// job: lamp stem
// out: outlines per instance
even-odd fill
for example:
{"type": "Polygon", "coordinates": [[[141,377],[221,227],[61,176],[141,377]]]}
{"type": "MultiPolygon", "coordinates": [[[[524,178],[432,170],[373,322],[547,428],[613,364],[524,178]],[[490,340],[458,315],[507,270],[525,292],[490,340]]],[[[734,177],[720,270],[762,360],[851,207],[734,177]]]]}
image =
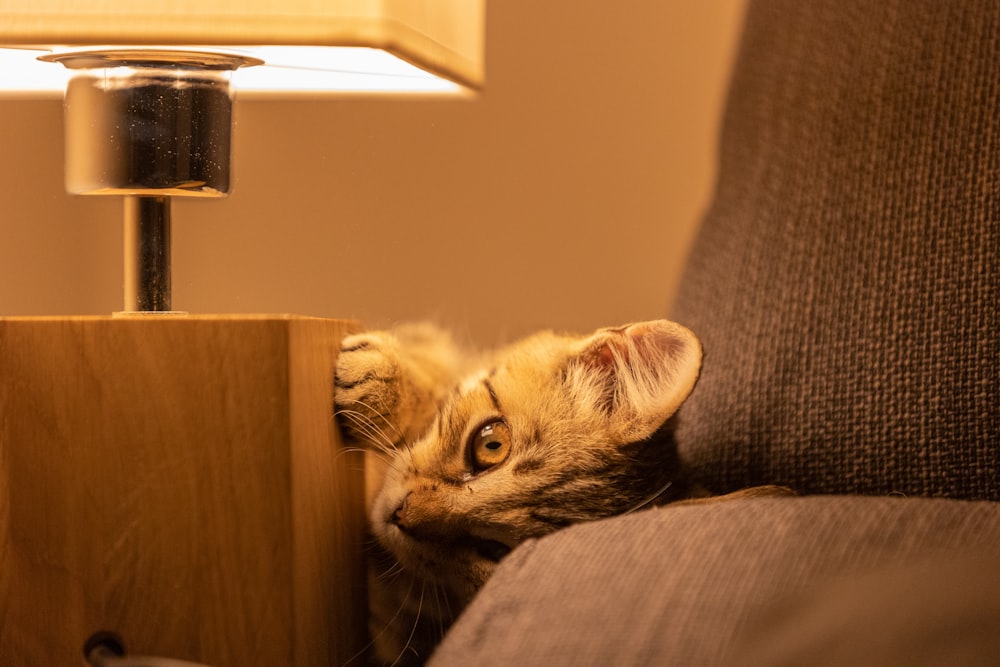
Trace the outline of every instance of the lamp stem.
{"type": "Polygon", "coordinates": [[[165,196],[126,196],[125,200],[124,229],[124,307],[126,311],[139,312],[171,311],[171,237],[170,198],[165,196]]]}

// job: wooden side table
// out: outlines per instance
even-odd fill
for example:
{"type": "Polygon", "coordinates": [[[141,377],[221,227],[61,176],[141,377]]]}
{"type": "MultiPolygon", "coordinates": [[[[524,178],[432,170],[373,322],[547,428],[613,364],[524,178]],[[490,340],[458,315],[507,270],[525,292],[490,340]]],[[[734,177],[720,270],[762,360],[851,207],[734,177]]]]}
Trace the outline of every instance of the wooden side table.
{"type": "Polygon", "coordinates": [[[222,667],[343,665],[365,646],[365,578],[363,562],[364,477],[362,456],[343,449],[332,416],[332,372],[341,337],[354,328],[351,323],[293,316],[146,316],[0,319],[0,665],[80,665],[84,641],[98,630],[120,634],[131,654],[168,656],[222,667]]]}

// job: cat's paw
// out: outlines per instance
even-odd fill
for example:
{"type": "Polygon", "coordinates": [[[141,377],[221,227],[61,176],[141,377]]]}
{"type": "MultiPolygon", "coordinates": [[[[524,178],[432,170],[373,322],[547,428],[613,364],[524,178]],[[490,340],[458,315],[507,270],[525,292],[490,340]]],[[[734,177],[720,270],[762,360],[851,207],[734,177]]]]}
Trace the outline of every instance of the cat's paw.
{"type": "Polygon", "coordinates": [[[334,407],[340,423],[347,434],[356,439],[394,448],[402,438],[396,418],[400,402],[400,392],[404,383],[400,344],[392,332],[374,331],[346,337],[342,342],[334,373],[334,407]]]}
{"type": "Polygon", "coordinates": [[[454,384],[465,361],[463,353],[446,332],[428,323],[415,323],[396,327],[390,331],[374,331],[347,337],[342,343],[335,370],[334,406],[340,422],[348,435],[356,439],[369,442],[383,449],[414,442],[433,422],[440,403],[454,384]]]}

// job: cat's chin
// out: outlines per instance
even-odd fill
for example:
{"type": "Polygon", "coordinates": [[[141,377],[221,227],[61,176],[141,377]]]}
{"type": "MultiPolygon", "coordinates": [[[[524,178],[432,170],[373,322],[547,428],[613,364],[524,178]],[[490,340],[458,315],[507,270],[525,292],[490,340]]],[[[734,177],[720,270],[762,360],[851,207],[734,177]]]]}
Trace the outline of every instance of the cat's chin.
{"type": "Polygon", "coordinates": [[[511,547],[499,541],[495,540],[472,537],[469,537],[458,540],[456,544],[460,548],[470,549],[481,558],[494,564],[498,564],[504,557],[510,553],[511,547]]]}
{"type": "Polygon", "coordinates": [[[511,550],[510,546],[499,541],[467,535],[447,540],[414,539],[395,526],[386,526],[379,536],[379,540],[401,565],[428,580],[443,585],[462,597],[469,598],[479,589],[492,574],[498,564],[511,550]]]}

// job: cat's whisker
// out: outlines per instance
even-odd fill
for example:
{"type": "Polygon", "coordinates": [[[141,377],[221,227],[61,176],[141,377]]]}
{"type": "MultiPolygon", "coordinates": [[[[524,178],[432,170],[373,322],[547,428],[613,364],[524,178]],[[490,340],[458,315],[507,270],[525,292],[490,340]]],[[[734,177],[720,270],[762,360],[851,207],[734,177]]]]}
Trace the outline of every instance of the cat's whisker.
{"type": "MultiPolygon", "coordinates": [[[[351,414],[356,423],[361,423],[367,431],[369,440],[371,444],[391,457],[395,452],[403,438],[401,434],[397,440],[393,441],[387,433],[377,424],[375,420],[357,411],[352,411],[351,414]]],[[[386,426],[390,427],[398,432],[398,429],[389,420],[386,416],[379,414],[378,416],[386,426]]]]}
{"type": "Polygon", "coordinates": [[[363,454],[372,453],[382,457],[382,452],[372,452],[369,448],[358,446],[347,446],[342,448],[342,453],[361,453],[363,454]]]}
{"type": "Polygon", "coordinates": [[[341,409],[335,414],[350,420],[356,431],[363,435],[375,449],[391,457],[394,451],[394,447],[385,433],[373,420],[359,411],[346,409],[341,409]]]}
{"type": "Polygon", "coordinates": [[[453,617],[447,592],[440,584],[434,584],[434,591],[435,603],[437,611],[438,641],[443,639],[448,629],[448,624],[453,617]]]}
{"type": "Polygon", "coordinates": [[[368,402],[360,400],[354,401],[355,404],[367,410],[372,414],[383,419],[386,424],[390,425],[401,440],[404,434],[387,417],[393,413],[393,409],[385,404],[384,399],[380,399],[382,410],[368,402]]]}
{"type": "Polygon", "coordinates": [[[357,406],[365,411],[369,414],[379,418],[388,423],[389,419],[388,418],[392,413],[392,409],[386,405],[384,399],[379,399],[379,403],[381,403],[381,409],[377,406],[367,401],[358,399],[351,401],[351,405],[357,406]]]}
{"type": "MultiPolygon", "coordinates": [[[[362,400],[358,400],[354,403],[365,409],[372,414],[378,417],[395,432],[398,441],[403,439],[403,434],[395,424],[388,417],[392,411],[388,407],[383,405],[381,410],[370,404],[362,400]]],[[[393,440],[386,435],[386,443],[393,444],[393,440]]]]}
{"type": "Polygon", "coordinates": [[[427,582],[422,580],[421,587],[420,596],[412,628],[409,636],[404,644],[402,649],[390,667],[395,667],[406,653],[410,651],[418,655],[412,644],[418,627],[420,623],[420,618],[423,608],[427,582]]]}
{"type": "Polygon", "coordinates": [[[368,535],[363,548],[371,555],[381,548],[376,538],[370,535],[368,535]]]}
{"type": "Polygon", "coordinates": [[[405,569],[397,560],[393,559],[392,564],[383,572],[379,573],[374,570],[374,558],[380,554],[382,550],[376,539],[372,538],[367,541],[363,548],[369,560],[369,564],[373,569],[373,573],[377,581],[385,583],[393,583],[407,572],[405,569]]]}
{"type": "MultiPolygon", "coordinates": [[[[443,586],[440,586],[442,592],[442,596],[444,601],[443,608],[446,613],[446,618],[450,619],[454,619],[456,615],[452,609],[451,602],[448,592],[443,586]]],[[[442,633],[442,638],[449,627],[445,626],[444,625],[442,633]]]]}
{"type": "Polygon", "coordinates": [[[671,488],[673,481],[669,481],[653,494],[627,510],[622,514],[630,514],[640,510],[652,504],[671,488]]]}
{"type": "MultiPolygon", "coordinates": [[[[339,452],[338,456],[350,454],[371,454],[377,457],[383,462],[388,464],[392,459],[385,453],[365,447],[353,447],[349,446],[344,448],[339,452]]],[[[364,466],[362,466],[357,470],[362,470],[364,466]]]]}
{"type": "Polygon", "coordinates": [[[344,667],[347,667],[363,656],[371,649],[372,649],[375,643],[374,639],[372,639],[363,647],[356,653],[344,662],[344,667]]]}
{"type": "MultiPolygon", "coordinates": [[[[364,447],[348,446],[342,448],[335,457],[334,460],[339,463],[340,457],[352,454],[368,454],[370,453],[378,457],[385,462],[388,463],[390,459],[384,454],[380,452],[371,450],[364,447]]],[[[362,463],[351,468],[355,472],[363,472],[364,468],[364,464],[362,463]]]]}
{"type": "Polygon", "coordinates": [[[377,637],[384,633],[395,619],[395,616],[386,627],[377,635],[371,638],[358,652],[353,655],[344,663],[344,667],[347,667],[367,654],[375,646],[377,637]]]}
{"type": "Polygon", "coordinates": [[[391,582],[399,578],[404,572],[404,568],[396,561],[391,567],[377,577],[380,581],[391,582]]]}
{"type": "Polygon", "coordinates": [[[349,420],[351,423],[351,429],[361,436],[366,440],[373,440],[375,435],[371,428],[369,419],[365,416],[358,412],[346,409],[341,409],[334,414],[337,418],[349,420]]]}
{"type": "MultiPolygon", "coordinates": [[[[430,592],[433,597],[433,604],[436,609],[440,609],[441,605],[439,594],[439,588],[435,583],[431,582],[430,588],[430,592]]],[[[436,621],[435,626],[435,630],[440,630],[442,624],[442,620],[440,614],[436,614],[433,620],[436,621]]]]}
{"type": "MultiPolygon", "coordinates": [[[[415,581],[411,578],[410,583],[399,606],[394,614],[378,633],[373,636],[366,646],[348,660],[345,664],[349,664],[363,655],[376,644],[377,640],[394,626],[408,604],[413,593],[413,589],[415,581]]],[[[396,660],[396,663],[405,652],[405,646],[396,660]]],[[[403,573],[401,567],[399,575],[403,573]]]]}
{"type": "Polygon", "coordinates": [[[383,627],[379,632],[375,634],[365,646],[345,663],[345,666],[362,656],[375,646],[377,640],[394,626],[405,608],[412,594],[414,582],[411,578],[409,587],[399,607],[393,616],[383,627]]]}
{"type": "Polygon", "coordinates": [[[343,408],[336,412],[335,416],[349,419],[356,430],[360,431],[367,439],[377,442],[381,436],[380,432],[372,419],[360,411],[343,408]]]}

